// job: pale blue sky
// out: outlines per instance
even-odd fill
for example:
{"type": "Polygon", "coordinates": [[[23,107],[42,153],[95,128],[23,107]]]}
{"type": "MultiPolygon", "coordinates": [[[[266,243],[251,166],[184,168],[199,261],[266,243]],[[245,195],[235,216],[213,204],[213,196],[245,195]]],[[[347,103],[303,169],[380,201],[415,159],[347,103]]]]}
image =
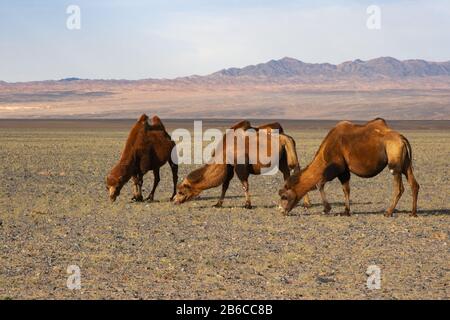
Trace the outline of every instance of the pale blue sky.
{"type": "Polygon", "coordinates": [[[1,0],[0,5],[0,79],[11,82],[62,78],[69,77],[118,79],[167,78],[197,74],[203,75],[225,68],[234,66],[239,67],[289,56],[308,62],[326,62],[337,63],[358,58],[367,59],[382,56],[391,56],[401,59],[417,58],[438,61],[450,60],[450,0],[343,1],[243,0],[72,0],[65,1],[55,0],[1,0]],[[81,30],[71,31],[66,28],[66,7],[72,3],[81,7],[81,30]],[[367,15],[366,10],[371,3],[381,7],[381,30],[369,30],[366,26],[367,15]]]}

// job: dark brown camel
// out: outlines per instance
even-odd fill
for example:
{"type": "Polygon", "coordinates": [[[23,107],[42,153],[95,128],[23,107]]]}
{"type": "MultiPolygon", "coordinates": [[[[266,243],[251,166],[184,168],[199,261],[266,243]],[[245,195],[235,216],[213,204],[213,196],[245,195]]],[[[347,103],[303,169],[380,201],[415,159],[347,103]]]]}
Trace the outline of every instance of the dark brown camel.
{"type": "Polygon", "coordinates": [[[154,182],[153,187],[146,201],[153,201],[154,197],[155,191],[160,181],[160,169],[167,161],[171,167],[173,178],[173,193],[171,199],[172,200],[176,192],[176,187],[178,179],[178,165],[171,159],[171,154],[175,144],[171,139],[160,119],[156,115],[152,119],[152,124],[148,124],[148,116],[144,114],[140,118],[130,131],[127,141],[120,160],[113,168],[107,177],[106,182],[107,187],[111,201],[114,202],[119,195],[123,186],[132,178],[134,185],[133,196],[132,200],[140,202],[144,200],[142,193],[143,177],[148,171],[152,170],[154,175],[154,182]]]}

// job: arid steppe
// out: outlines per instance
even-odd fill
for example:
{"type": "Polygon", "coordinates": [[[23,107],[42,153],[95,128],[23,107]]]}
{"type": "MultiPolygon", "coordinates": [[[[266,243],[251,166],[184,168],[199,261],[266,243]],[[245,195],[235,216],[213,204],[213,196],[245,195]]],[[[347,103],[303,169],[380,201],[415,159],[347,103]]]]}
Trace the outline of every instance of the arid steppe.
{"type": "MultiPolygon", "coordinates": [[[[43,123],[1,121],[0,130],[0,299],[89,298],[138,299],[227,298],[322,299],[326,298],[359,299],[450,299],[450,293],[450,202],[450,122],[440,122],[438,126],[416,122],[396,124],[412,144],[415,174],[420,185],[418,218],[408,217],[411,206],[411,192],[405,180],[405,192],[397,207],[395,218],[384,218],[383,213],[391,200],[392,177],[386,171],[371,180],[351,176],[352,217],[323,216],[318,191],[310,193],[314,206],[308,210],[298,207],[287,217],[277,211],[278,191],[282,184],[282,176],[251,176],[250,188],[254,210],[243,209],[244,198],[238,180],[233,179],[223,209],[212,208],[220,192],[219,188],[204,192],[200,199],[177,207],[169,202],[172,183],[169,167],[164,167],[155,203],[131,203],[131,186],[127,185],[115,204],[109,202],[104,183],[105,174],[119,158],[131,121],[113,121],[102,126],[94,122],[55,122],[43,123]],[[78,265],[81,271],[81,290],[69,290],[66,285],[68,265],[78,265]],[[367,267],[377,265],[381,271],[381,289],[367,289],[367,267]]],[[[305,166],[311,159],[332,123],[305,125],[288,122],[285,130],[296,139],[301,165],[305,166]]],[[[343,211],[343,195],[339,182],[333,181],[326,189],[334,213],[343,211]]],[[[169,129],[193,126],[190,122],[166,122],[169,129]]],[[[153,178],[150,172],[144,180],[145,193],[150,190],[153,178]]],[[[180,179],[196,166],[180,165],[180,179]]],[[[232,123],[224,122],[208,124],[224,127],[232,123]]]]}

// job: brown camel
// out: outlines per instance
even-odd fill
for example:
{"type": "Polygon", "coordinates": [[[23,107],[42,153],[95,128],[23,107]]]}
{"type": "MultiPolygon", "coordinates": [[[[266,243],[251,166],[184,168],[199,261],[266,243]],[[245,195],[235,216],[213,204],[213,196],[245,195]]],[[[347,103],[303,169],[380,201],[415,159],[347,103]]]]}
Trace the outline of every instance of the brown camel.
{"type": "Polygon", "coordinates": [[[106,182],[107,187],[111,201],[114,202],[119,195],[123,186],[132,178],[134,185],[133,196],[132,200],[139,202],[144,200],[142,194],[143,177],[148,171],[152,170],[154,175],[154,182],[153,187],[146,201],[153,201],[155,191],[160,181],[160,169],[167,161],[171,167],[173,179],[173,193],[171,199],[172,200],[176,192],[176,187],[178,179],[178,166],[171,158],[171,154],[175,144],[171,139],[160,119],[156,115],[152,119],[152,124],[148,124],[148,116],[143,114],[130,131],[127,141],[120,160],[113,168],[107,177],[106,182]]]}
{"type": "Polygon", "coordinates": [[[279,191],[281,199],[280,205],[286,214],[292,210],[303,195],[317,187],[322,197],[325,213],[330,213],[331,207],[326,199],[324,188],[325,183],[337,177],[342,184],[345,197],[345,215],[350,215],[350,206],[349,202],[350,192],[350,173],[366,178],[377,176],[387,165],[394,178],[394,199],[384,216],[391,216],[404,190],[402,179],[402,173],[406,176],[412,190],[412,209],[411,216],[416,216],[419,185],[414,177],[412,165],[412,152],[410,143],[404,136],[389,128],[383,119],[377,118],[363,125],[357,125],[347,121],[340,122],[328,134],[322,143],[312,162],[303,170],[287,179],[284,188],[279,191]]]}
{"type": "MultiPolygon", "coordinates": [[[[233,164],[227,164],[225,160],[220,163],[213,163],[207,164],[191,172],[177,188],[177,193],[174,199],[175,204],[180,204],[197,197],[204,190],[216,187],[222,184],[222,192],[220,198],[214,207],[221,207],[223,203],[229,184],[235,173],[238,177],[242,184],[246,199],[245,208],[250,209],[252,208],[249,191],[249,187],[248,178],[250,174],[258,175],[264,172],[264,168],[270,167],[271,164],[262,165],[258,158],[257,163],[251,164],[249,161],[249,145],[246,138],[245,153],[245,163],[239,164],[235,159],[233,164]]],[[[242,132],[252,129],[258,131],[263,129],[269,131],[275,129],[279,131],[279,150],[277,150],[279,162],[278,168],[283,174],[285,180],[290,176],[291,170],[298,171],[300,170],[294,139],[284,133],[283,129],[279,123],[272,123],[253,128],[248,121],[242,121],[230,128],[232,129],[242,129],[242,132]]],[[[224,135],[222,147],[217,147],[213,155],[219,158],[225,154],[227,149],[225,135],[224,135]],[[224,154],[218,155],[222,149],[224,154]]],[[[267,148],[267,152],[269,156],[273,153],[268,137],[267,148]]],[[[310,206],[308,195],[304,195],[304,206],[310,206]]],[[[258,138],[258,149],[264,143],[258,138]]],[[[233,147],[235,155],[237,150],[237,144],[233,147]]]]}

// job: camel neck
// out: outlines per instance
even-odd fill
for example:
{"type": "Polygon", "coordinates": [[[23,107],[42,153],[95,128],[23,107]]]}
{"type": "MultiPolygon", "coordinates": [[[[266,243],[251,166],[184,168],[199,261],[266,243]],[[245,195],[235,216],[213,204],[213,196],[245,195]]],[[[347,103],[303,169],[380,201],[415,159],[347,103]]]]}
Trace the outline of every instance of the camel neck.
{"type": "Polygon", "coordinates": [[[206,164],[202,169],[201,175],[202,177],[197,185],[198,189],[204,190],[216,187],[222,184],[225,178],[227,170],[227,166],[223,164],[206,164]]]}
{"type": "Polygon", "coordinates": [[[325,167],[324,161],[321,160],[320,157],[316,157],[303,171],[300,178],[299,192],[306,193],[314,189],[321,182],[323,174],[325,167]]]}
{"type": "Polygon", "coordinates": [[[123,165],[131,165],[134,159],[133,152],[128,148],[126,148],[122,153],[122,155],[119,162],[123,165]]]}
{"type": "Polygon", "coordinates": [[[121,160],[116,166],[113,170],[114,171],[116,176],[118,176],[122,177],[123,181],[126,182],[130,179],[133,174],[132,170],[131,170],[133,167],[131,161],[123,161],[121,160]]]}

